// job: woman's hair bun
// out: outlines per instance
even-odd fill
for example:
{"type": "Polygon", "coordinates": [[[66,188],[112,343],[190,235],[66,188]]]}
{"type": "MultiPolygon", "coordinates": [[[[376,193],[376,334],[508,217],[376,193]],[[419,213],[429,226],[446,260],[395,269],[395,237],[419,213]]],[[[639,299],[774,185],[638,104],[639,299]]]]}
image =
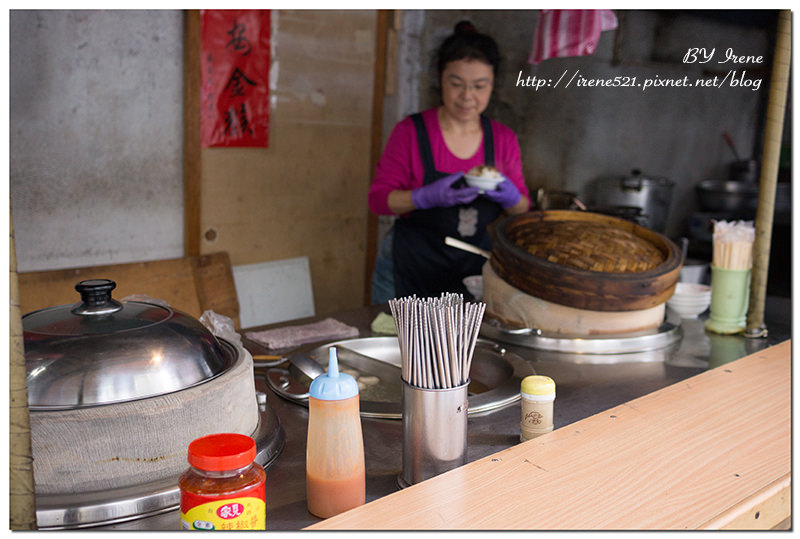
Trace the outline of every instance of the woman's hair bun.
{"type": "Polygon", "coordinates": [[[471,34],[476,34],[477,30],[471,22],[467,20],[462,20],[456,24],[454,30],[454,34],[458,35],[471,34]]]}
{"type": "Polygon", "coordinates": [[[443,73],[446,65],[451,62],[461,60],[477,60],[489,64],[492,68],[496,77],[500,60],[497,44],[491,36],[478,32],[469,20],[462,20],[454,26],[454,32],[443,41],[436,53],[435,62],[438,78],[443,73]]]}

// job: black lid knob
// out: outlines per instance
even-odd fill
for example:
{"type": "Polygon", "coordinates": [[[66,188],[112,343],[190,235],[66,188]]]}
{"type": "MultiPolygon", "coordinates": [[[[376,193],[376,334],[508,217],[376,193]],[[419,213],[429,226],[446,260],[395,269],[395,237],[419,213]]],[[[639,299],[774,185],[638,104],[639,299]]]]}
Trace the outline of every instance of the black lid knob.
{"type": "Polygon", "coordinates": [[[85,316],[102,316],[111,314],[122,309],[122,304],[111,298],[111,291],[116,287],[116,283],[112,280],[106,279],[91,279],[79,282],[75,286],[76,291],[80,293],[82,303],[70,311],[73,313],[85,316]]]}

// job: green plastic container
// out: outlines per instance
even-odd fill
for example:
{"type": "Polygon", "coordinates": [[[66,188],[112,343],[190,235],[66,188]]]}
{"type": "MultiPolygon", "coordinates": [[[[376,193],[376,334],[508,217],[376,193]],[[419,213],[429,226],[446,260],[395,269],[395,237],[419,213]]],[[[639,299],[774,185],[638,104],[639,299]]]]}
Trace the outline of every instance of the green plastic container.
{"type": "Polygon", "coordinates": [[[749,304],[751,269],[736,270],[721,268],[711,265],[711,301],[709,318],[705,324],[707,330],[721,334],[734,334],[744,331],[749,304]]]}

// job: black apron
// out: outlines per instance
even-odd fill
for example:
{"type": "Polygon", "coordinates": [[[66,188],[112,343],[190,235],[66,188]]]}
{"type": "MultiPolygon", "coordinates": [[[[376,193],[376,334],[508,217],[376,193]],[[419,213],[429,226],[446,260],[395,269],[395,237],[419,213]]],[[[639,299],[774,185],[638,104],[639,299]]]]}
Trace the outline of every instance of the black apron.
{"type": "MultiPolygon", "coordinates": [[[[426,210],[415,210],[397,219],[394,226],[394,241],[393,248],[395,296],[399,298],[415,294],[419,297],[439,297],[442,292],[462,293],[469,297],[462,280],[466,276],[480,274],[486,258],[444,244],[445,236],[453,237],[487,250],[491,250],[491,241],[487,228],[503,211],[500,205],[480,196],[470,203],[444,208],[434,208],[426,210]]],[[[436,171],[428,135],[421,114],[415,114],[411,116],[415,126],[424,172],[423,184],[427,185],[450,174],[436,171]]],[[[494,166],[495,160],[493,138],[489,119],[481,115],[485,164],[494,166]]]]}

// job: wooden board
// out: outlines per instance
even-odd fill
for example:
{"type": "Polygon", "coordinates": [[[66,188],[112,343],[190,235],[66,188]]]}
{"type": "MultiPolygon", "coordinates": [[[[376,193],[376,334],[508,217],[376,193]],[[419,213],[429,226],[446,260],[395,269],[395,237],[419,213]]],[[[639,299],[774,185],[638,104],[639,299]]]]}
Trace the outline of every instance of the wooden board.
{"type": "Polygon", "coordinates": [[[757,528],[766,529],[780,525],[791,513],[791,340],[770,348],[719,367],[461,467],[309,527],[313,529],[373,529],[588,530],[757,528]]]}
{"type": "Polygon", "coordinates": [[[19,273],[19,288],[21,312],[26,313],[43,308],[79,302],[80,297],[73,287],[80,281],[88,279],[112,279],[118,284],[111,296],[117,299],[139,294],[165,300],[173,307],[195,317],[199,317],[204,310],[210,309],[233,319],[237,327],[239,323],[239,307],[228,253],[221,252],[198,257],[190,257],[133,263],[44,271],[19,273]]]}
{"type": "Polygon", "coordinates": [[[271,81],[270,148],[202,148],[196,156],[202,164],[200,192],[186,211],[199,212],[199,230],[187,228],[187,234],[200,235],[200,252],[227,251],[235,266],[308,256],[310,262],[315,310],[319,315],[362,306],[364,302],[367,231],[367,193],[372,175],[370,164],[373,87],[375,63],[377,13],[373,10],[273,10],[274,74],[278,78],[271,81]]]}
{"type": "Polygon", "coordinates": [[[198,302],[202,311],[211,310],[232,318],[237,328],[239,327],[239,315],[240,309],[230,259],[227,252],[219,252],[206,255],[190,257],[193,273],[198,302]]]}

